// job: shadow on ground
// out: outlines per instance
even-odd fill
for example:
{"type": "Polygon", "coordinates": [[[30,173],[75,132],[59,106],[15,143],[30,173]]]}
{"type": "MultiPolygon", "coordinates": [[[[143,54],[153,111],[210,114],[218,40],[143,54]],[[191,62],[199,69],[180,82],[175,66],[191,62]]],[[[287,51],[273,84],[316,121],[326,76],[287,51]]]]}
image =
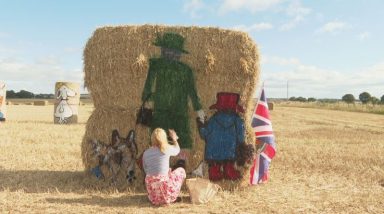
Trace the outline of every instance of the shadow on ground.
{"type": "Polygon", "coordinates": [[[73,205],[77,204],[86,205],[106,207],[138,207],[136,208],[150,207],[152,206],[148,200],[146,194],[129,194],[119,197],[105,197],[95,196],[79,198],[48,198],[44,199],[49,203],[62,204],[69,204],[73,205]]]}
{"type": "MultiPolygon", "coordinates": [[[[151,204],[148,199],[146,193],[141,193],[139,194],[129,194],[119,197],[107,197],[93,196],[81,198],[46,198],[45,200],[50,203],[67,204],[78,204],[95,206],[95,205],[103,207],[134,207],[138,208],[151,207],[157,208],[151,204]]],[[[188,196],[183,196],[181,204],[186,203],[190,204],[190,200],[188,196]]]]}
{"type": "Polygon", "coordinates": [[[98,192],[96,193],[105,192],[128,191],[130,190],[136,193],[145,193],[144,188],[135,188],[129,184],[112,185],[103,180],[98,180],[90,176],[83,171],[57,171],[35,170],[4,170],[0,169],[0,190],[16,191],[21,190],[28,193],[43,193],[48,192],[71,193],[87,193],[98,192]]]}

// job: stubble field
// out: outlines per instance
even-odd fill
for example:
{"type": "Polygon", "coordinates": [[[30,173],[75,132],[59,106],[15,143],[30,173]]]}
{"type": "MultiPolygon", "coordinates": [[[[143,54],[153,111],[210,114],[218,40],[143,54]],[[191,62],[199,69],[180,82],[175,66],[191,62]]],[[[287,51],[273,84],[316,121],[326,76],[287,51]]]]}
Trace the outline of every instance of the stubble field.
{"type": "Polygon", "coordinates": [[[80,106],[79,124],[67,126],[53,125],[53,105],[44,106],[10,105],[8,109],[7,123],[0,124],[0,213],[7,213],[179,213],[384,213],[384,115],[304,108],[276,106],[271,115],[278,146],[277,154],[272,163],[269,183],[232,192],[222,191],[209,204],[193,205],[189,201],[187,192],[183,190],[183,202],[164,207],[154,207],[148,201],[144,191],[119,190],[99,184],[97,180],[85,176],[81,160],[80,146],[87,119],[93,109],[91,105],[80,106]]]}

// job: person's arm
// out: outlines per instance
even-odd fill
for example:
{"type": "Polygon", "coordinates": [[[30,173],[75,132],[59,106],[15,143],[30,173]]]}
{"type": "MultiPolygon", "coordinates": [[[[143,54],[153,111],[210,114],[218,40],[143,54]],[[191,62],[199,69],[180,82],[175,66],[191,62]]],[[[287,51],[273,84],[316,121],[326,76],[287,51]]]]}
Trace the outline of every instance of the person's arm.
{"type": "MultiPolygon", "coordinates": [[[[202,106],[200,102],[199,96],[198,96],[195,84],[195,79],[192,70],[188,67],[185,68],[188,69],[188,90],[191,101],[192,101],[193,109],[196,111],[202,110],[202,106]]],[[[203,117],[202,119],[204,119],[203,117]]]]}
{"type": "Polygon", "coordinates": [[[214,119],[215,115],[213,116],[201,126],[198,128],[199,132],[200,135],[202,139],[205,139],[210,135],[214,128],[214,119]]]}
{"type": "Polygon", "coordinates": [[[178,140],[179,137],[177,136],[176,132],[172,129],[169,130],[169,135],[172,140],[173,145],[170,145],[168,148],[167,154],[171,156],[175,156],[179,154],[180,150],[180,148],[177,140],[178,140]]]}
{"type": "Polygon", "coordinates": [[[144,172],[147,173],[148,167],[146,163],[146,158],[147,158],[145,154],[145,152],[142,157],[142,161],[143,167],[144,172]]]}

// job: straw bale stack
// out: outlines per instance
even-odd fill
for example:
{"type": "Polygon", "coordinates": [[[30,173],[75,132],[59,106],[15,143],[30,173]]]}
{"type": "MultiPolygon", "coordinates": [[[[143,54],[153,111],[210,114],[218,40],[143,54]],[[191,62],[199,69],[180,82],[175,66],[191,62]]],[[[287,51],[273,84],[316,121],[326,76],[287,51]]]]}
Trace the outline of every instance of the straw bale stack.
{"type": "MultiPolygon", "coordinates": [[[[88,121],[82,144],[82,155],[84,166],[88,170],[94,166],[91,155],[91,145],[87,142],[91,139],[97,139],[106,143],[110,143],[111,134],[113,129],[118,129],[121,134],[126,135],[130,129],[136,129],[137,134],[136,139],[140,153],[149,147],[150,136],[149,128],[140,125],[136,126],[136,114],[141,104],[141,97],[147,75],[149,58],[160,57],[160,48],[152,44],[157,36],[165,32],[177,32],[185,38],[185,48],[190,54],[183,54],[181,60],[193,69],[198,94],[204,109],[208,117],[215,112],[207,108],[216,102],[216,93],[222,91],[239,93],[241,97],[240,103],[246,111],[243,115],[246,126],[246,143],[254,143],[254,136],[250,124],[253,108],[252,96],[259,76],[259,57],[256,45],[246,33],[215,28],[187,27],[147,25],[141,26],[123,26],[98,28],[87,43],[84,52],[85,85],[89,90],[94,103],[95,109],[88,121]]],[[[194,141],[193,152],[187,166],[189,172],[197,166],[204,157],[204,149],[205,143],[199,136],[195,122],[196,114],[193,110],[190,102],[190,116],[192,137],[194,141]]],[[[222,186],[234,187],[241,183],[246,183],[250,173],[245,173],[243,182],[223,182],[222,186]]],[[[139,181],[134,184],[142,187],[143,183],[139,181]]]]}
{"type": "Polygon", "coordinates": [[[48,105],[48,101],[44,100],[38,100],[40,101],[35,101],[32,103],[36,106],[44,106],[48,105]]]}

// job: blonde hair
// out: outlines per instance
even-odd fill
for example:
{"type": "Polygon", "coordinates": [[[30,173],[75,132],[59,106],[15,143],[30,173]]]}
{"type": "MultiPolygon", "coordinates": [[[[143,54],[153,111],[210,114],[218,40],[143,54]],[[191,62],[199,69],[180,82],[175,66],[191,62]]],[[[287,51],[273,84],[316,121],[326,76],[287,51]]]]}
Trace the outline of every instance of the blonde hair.
{"type": "Polygon", "coordinates": [[[165,130],[164,130],[160,128],[157,128],[152,132],[151,136],[151,140],[152,146],[155,146],[159,148],[162,153],[165,153],[165,151],[169,145],[168,142],[167,138],[167,134],[166,134],[165,130]]]}

